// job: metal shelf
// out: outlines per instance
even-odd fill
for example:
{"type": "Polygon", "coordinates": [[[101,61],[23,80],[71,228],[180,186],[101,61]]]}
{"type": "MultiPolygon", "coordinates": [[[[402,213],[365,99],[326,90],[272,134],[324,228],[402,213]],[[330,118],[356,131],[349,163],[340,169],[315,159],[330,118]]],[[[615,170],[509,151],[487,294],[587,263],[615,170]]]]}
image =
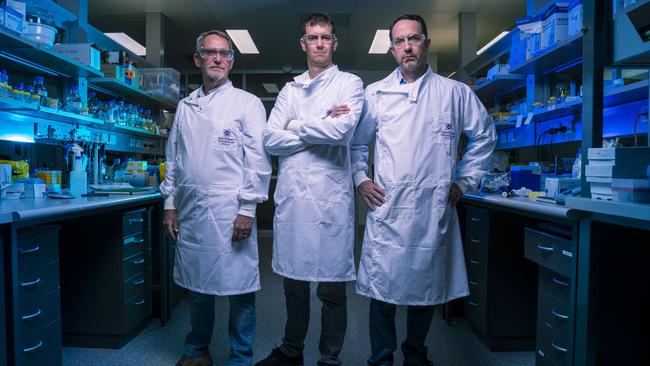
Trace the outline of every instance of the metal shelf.
{"type": "Polygon", "coordinates": [[[524,75],[516,74],[509,74],[505,75],[498,75],[493,79],[486,82],[474,89],[475,94],[482,100],[492,97],[507,93],[525,86],[525,81],[526,77],[524,75]]]}
{"type": "Polygon", "coordinates": [[[175,109],[177,104],[177,103],[161,97],[153,95],[143,90],[127,84],[114,78],[92,78],[88,80],[89,84],[89,88],[111,95],[118,96],[116,97],[123,96],[126,100],[131,100],[140,104],[148,105],[157,104],[169,109],[175,109]]]}
{"type": "Polygon", "coordinates": [[[569,39],[565,42],[560,43],[552,47],[542,54],[532,58],[515,67],[510,69],[510,74],[544,74],[556,71],[576,62],[582,59],[582,34],[578,34],[569,39]]]}
{"type": "Polygon", "coordinates": [[[58,76],[70,78],[75,77],[103,77],[103,73],[100,71],[64,56],[48,48],[33,43],[14,34],[7,30],[0,28],[0,58],[8,60],[3,66],[10,71],[45,74],[51,76],[58,76]]]}
{"type": "Polygon", "coordinates": [[[511,44],[511,38],[514,31],[510,31],[507,36],[502,38],[474,59],[464,66],[465,71],[472,75],[476,74],[479,71],[487,66],[497,58],[509,52],[511,44]]]}
{"type": "MultiPolygon", "coordinates": [[[[604,102],[605,108],[648,98],[648,80],[643,80],[638,82],[621,87],[615,88],[605,91],[604,102]]],[[[582,102],[575,102],[562,108],[556,109],[551,111],[547,111],[535,114],[531,122],[540,122],[565,117],[582,113],[582,102]]],[[[516,117],[511,117],[508,122],[516,121],[516,117]]]]}
{"type": "Polygon", "coordinates": [[[635,4],[621,13],[616,14],[613,24],[613,59],[614,63],[624,64],[639,64],[647,66],[650,65],[650,40],[643,43],[639,30],[642,29],[646,30],[650,29],[650,0],[645,0],[635,4]]]}

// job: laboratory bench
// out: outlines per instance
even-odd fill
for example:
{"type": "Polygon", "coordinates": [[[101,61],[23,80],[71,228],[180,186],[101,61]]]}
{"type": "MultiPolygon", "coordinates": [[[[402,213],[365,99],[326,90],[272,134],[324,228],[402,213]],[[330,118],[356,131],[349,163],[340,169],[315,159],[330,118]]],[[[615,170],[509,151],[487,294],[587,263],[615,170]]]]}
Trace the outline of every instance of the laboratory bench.
{"type": "Polygon", "coordinates": [[[61,346],[100,347],[120,348],[148,324],[152,317],[160,318],[162,325],[169,318],[170,306],[169,245],[162,231],[163,200],[158,192],[138,195],[93,196],[70,199],[25,199],[0,201],[0,222],[2,229],[0,240],[0,275],[0,288],[0,365],[61,365],[61,346]]]}
{"type": "Polygon", "coordinates": [[[567,198],[565,206],[533,201],[526,198],[506,198],[496,195],[466,195],[458,205],[470,290],[470,295],[464,299],[464,312],[474,332],[488,348],[494,351],[535,350],[538,365],[648,364],[649,358],[644,330],[650,326],[650,318],[646,311],[650,301],[646,260],[650,241],[650,205],[644,205],[576,198],[567,198]]]}

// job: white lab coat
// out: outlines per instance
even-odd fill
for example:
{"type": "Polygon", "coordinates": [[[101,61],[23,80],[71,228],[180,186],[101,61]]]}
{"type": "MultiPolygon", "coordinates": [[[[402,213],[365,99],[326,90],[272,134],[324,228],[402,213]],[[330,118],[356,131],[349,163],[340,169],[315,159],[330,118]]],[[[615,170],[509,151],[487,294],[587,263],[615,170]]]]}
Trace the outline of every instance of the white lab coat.
{"type": "Polygon", "coordinates": [[[162,194],[166,197],[165,208],[177,208],[181,228],[177,240],[174,273],[174,280],[178,285],[199,293],[218,295],[233,295],[253,292],[260,289],[258,265],[258,250],[255,221],[250,237],[242,241],[232,241],[234,218],[239,214],[254,217],[256,204],[267,199],[271,172],[270,159],[263,148],[262,133],[265,125],[266,115],[260,99],[249,93],[235,88],[229,81],[204,97],[200,88],[180,101],[166,147],[166,176],[160,187],[162,194]]]}
{"type": "Polygon", "coordinates": [[[386,78],[366,88],[364,109],[351,148],[355,185],[368,179],[368,145],[376,138],[374,154],[374,181],[386,191],[386,202],[368,213],[356,291],[362,295],[389,303],[405,305],[436,305],[469,294],[460,231],[455,207],[447,203],[450,185],[454,182],[465,192],[476,188],[496,142],[496,134],[493,122],[478,99],[466,85],[435,74],[430,69],[414,83],[400,85],[400,75],[398,69],[386,78]],[[470,138],[467,151],[460,162],[456,163],[459,136],[464,133],[470,138]]]}
{"type": "Polygon", "coordinates": [[[264,132],[264,143],[268,152],[279,157],[279,172],[275,195],[274,239],[272,267],[275,273],[297,280],[323,282],[350,281],[355,280],[354,254],[354,198],[349,150],[349,145],[363,106],[363,83],[357,76],[339,71],[335,65],[322,72],[310,82],[306,72],[285,85],[279,94],[264,132]],[[334,118],[326,115],[333,106],[345,104],[350,108],[350,113],[334,118]]]}

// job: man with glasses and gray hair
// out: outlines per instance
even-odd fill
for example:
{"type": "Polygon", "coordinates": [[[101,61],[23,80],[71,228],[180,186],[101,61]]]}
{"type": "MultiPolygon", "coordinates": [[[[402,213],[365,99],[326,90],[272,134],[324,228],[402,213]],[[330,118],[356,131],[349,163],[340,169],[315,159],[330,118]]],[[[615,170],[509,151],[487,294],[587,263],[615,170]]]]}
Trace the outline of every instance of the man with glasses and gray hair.
{"type": "Polygon", "coordinates": [[[310,302],[310,282],[318,282],[317,295],[322,303],[318,365],[341,365],[339,354],[343,344],[347,323],[346,300],[346,282],[355,280],[354,254],[354,193],[352,184],[349,145],[363,106],[363,83],[357,76],[340,71],[332,62],[333,54],[338,45],[333,21],[326,13],[313,13],[305,19],[300,45],[306,54],[308,70],[284,86],[278,96],[264,133],[265,147],[270,154],[279,156],[279,174],[275,193],[274,240],[272,265],[275,273],[283,276],[287,315],[282,346],[274,349],[268,357],[255,365],[264,366],[284,366],[303,365],[303,350],[309,322],[310,302]]]}
{"type": "Polygon", "coordinates": [[[258,263],[258,250],[255,219],[256,204],[267,199],[271,170],[270,159],[263,146],[262,135],[266,121],[266,114],[260,99],[249,93],[234,87],[227,77],[234,64],[233,45],[228,35],[220,30],[201,33],[196,42],[195,65],[201,69],[203,85],[180,102],[166,147],[166,176],[160,187],[165,200],[164,223],[169,237],[177,241],[174,271],[174,280],[180,286],[189,290],[191,329],[185,340],[185,351],[176,366],[212,366],[212,360],[209,350],[215,315],[215,295],[228,296],[230,305],[229,325],[230,351],[227,362],[229,366],[252,365],[253,350],[252,346],[255,333],[255,291],[260,290],[258,263]]]}
{"type": "Polygon", "coordinates": [[[397,69],[384,79],[367,87],[363,113],[352,142],[351,151],[355,186],[369,208],[357,283],[357,293],[371,298],[369,319],[371,348],[368,366],[393,366],[393,354],[397,347],[395,324],[396,305],[407,305],[407,334],[402,346],[405,366],[421,366],[432,365],[427,356],[426,337],[432,322],[434,306],[469,294],[468,284],[458,220],[455,205],[465,192],[476,189],[496,142],[495,126],[482,104],[467,85],[435,74],[426,64],[426,54],[430,45],[424,20],[419,15],[404,15],[397,18],[390,27],[391,52],[398,64],[397,69]],[[461,133],[469,137],[467,150],[459,162],[455,161],[461,133]],[[374,141],[374,178],[369,177],[369,145],[374,141]]]}

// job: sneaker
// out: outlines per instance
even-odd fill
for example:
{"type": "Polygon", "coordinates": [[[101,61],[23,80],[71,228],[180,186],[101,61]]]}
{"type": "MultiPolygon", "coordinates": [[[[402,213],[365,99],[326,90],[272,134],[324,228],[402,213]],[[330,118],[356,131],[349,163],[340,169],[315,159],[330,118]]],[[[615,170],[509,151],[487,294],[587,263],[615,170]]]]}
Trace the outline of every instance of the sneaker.
{"type": "Polygon", "coordinates": [[[213,361],[211,357],[209,350],[204,355],[196,357],[190,357],[186,355],[183,355],[176,364],[176,366],[213,366],[213,361]]]}
{"type": "Polygon", "coordinates": [[[271,353],[268,357],[256,363],[255,366],[303,366],[304,359],[302,355],[295,357],[290,357],[281,352],[279,348],[274,348],[271,353]]]}

